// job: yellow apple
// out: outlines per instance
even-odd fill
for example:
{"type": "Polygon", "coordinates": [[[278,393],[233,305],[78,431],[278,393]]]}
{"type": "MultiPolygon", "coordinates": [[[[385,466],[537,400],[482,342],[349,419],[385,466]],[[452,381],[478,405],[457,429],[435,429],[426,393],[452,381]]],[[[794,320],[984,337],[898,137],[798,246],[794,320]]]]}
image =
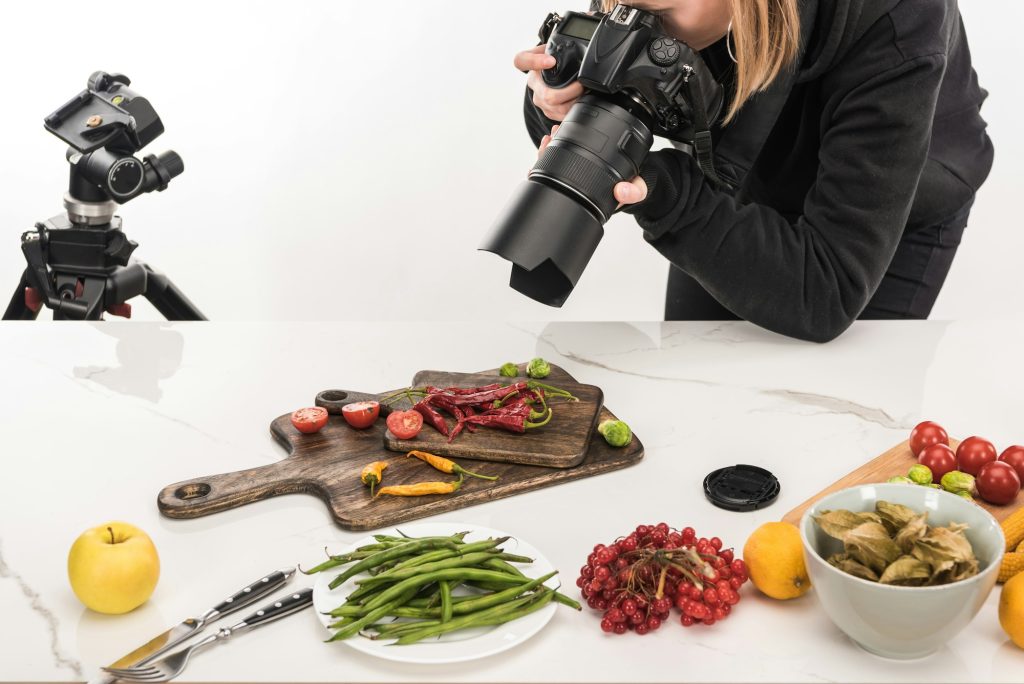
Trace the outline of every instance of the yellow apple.
{"type": "Polygon", "coordinates": [[[122,522],[110,522],[84,531],[71,547],[68,558],[68,575],[73,590],[78,599],[89,608],[100,613],[119,614],[129,612],[144,603],[152,595],[158,580],[160,567],[158,554],[150,537],[133,525],[122,522]]]}

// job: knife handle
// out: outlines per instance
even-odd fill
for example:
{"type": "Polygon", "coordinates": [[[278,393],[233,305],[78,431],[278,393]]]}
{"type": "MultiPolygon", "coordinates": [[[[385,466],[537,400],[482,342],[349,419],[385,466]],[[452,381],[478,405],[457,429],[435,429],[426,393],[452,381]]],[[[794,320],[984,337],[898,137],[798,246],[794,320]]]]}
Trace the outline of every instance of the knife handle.
{"type": "Polygon", "coordinates": [[[311,587],[287,595],[253,613],[231,628],[232,630],[244,628],[253,628],[287,616],[312,604],[313,591],[311,587]]]}
{"type": "Polygon", "coordinates": [[[253,582],[206,612],[200,617],[201,623],[206,624],[213,620],[237,611],[274,592],[288,582],[295,573],[294,567],[275,571],[253,582]]]}

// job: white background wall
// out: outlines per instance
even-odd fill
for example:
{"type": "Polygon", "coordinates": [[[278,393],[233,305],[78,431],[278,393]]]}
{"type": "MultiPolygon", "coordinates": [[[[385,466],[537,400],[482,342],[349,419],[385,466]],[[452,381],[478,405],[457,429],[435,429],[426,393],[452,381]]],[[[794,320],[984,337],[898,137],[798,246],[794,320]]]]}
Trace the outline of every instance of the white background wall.
{"type": "MultiPolygon", "coordinates": [[[[121,210],[127,233],[143,245],[136,254],[171,275],[212,320],[414,319],[660,319],[667,263],[646,244],[629,216],[616,217],[576,292],[561,311],[543,307],[508,289],[506,262],[474,250],[485,231],[535,159],[520,116],[523,77],[510,66],[513,53],[534,44],[536,28],[547,12],[586,3],[545,0],[358,3],[347,0],[108,2],[95,9],[74,1],[5,4],[0,24],[0,62],[6,73],[0,110],[0,296],[5,303],[24,265],[17,238],[35,222],[60,212],[67,177],[63,144],[42,129],[42,118],[80,90],[92,70],[123,71],[158,109],[168,130],[151,151],[173,148],[185,158],[187,170],[166,193],[139,198],[121,210]]],[[[978,199],[968,233],[933,318],[1022,317],[1024,224],[1019,215],[1024,178],[1024,99],[1016,72],[1024,7],[1020,3],[962,0],[961,4],[981,81],[992,92],[984,112],[997,148],[996,167],[978,199]]],[[[155,310],[137,305],[137,318],[156,318],[155,310]]]]}

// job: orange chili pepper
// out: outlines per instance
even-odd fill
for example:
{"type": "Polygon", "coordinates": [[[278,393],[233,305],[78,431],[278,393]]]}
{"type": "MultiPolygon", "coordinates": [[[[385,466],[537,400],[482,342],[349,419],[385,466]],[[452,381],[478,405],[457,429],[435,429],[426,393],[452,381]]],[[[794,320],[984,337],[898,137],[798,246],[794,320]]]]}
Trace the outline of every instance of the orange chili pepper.
{"type": "Polygon", "coordinates": [[[376,461],[365,466],[362,471],[360,477],[360,481],[365,485],[369,485],[372,497],[373,496],[375,486],[381,483],[382,479],[382,473],[388,466],[387,461],[376,461]]]}
{"type": "Polygon", "coordinates": [[[377,491],[376,497],[383,495],[402,496],[420,496],[434,494],[449,494],[454,492],[459,489],[464,479],[460,476],[458,480],[454,482],[425,482],[408,485],[392,486],[384,487],[377,491]]]}
{"type": "Polygon", "coordinates": [[[492,481],[497,480],[499,476],[485,476],[466,470],[451,460],[426,452],[413,450],[407,453],[407,457],[411,456],[427,463],[436,469],[442,472],[469,476],[492,481]]]}

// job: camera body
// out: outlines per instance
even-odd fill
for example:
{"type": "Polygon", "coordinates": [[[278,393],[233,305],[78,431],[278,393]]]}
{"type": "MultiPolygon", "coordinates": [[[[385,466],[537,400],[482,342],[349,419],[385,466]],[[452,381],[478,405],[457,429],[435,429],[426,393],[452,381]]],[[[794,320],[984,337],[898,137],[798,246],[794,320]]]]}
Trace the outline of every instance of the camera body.
{"type": "Polygon", "coordinates": [[[553,88],[564,88],[576,79],[589,91],[603,94],[640,117],[655,135],[692,143],[697,132],[694,126],[704,116],[709,123],[717,118],[724,100],[724,89],[713,78],[697,54],[686,44],[665,34],[656,15],[620,4],[605,16],[569,11],[564,18],[553,15],[545,22],[542,34],[548,31],[546,53],[556,58],[556,66],[542,73],[545,84],[553,88]],[[703,102],[694,102],[694,92],[699,92],[703,102]],[[701,81],[694,87],[689,86],[691,79],[701,81]]]}
{"type": "Polygon", "coordinates": [[[711,160],[710,122],[717,118],[724,102],[724,92],[695,51],[665,33],[656,14],[619,4],[607,14],[567,13],[564,18],[550,13],[539,34],[557,64],[542,74],[547,86],[561,89],[577,79],[587,90],[573,106],[525,181],[519,186],[480,249],[498,254],[513,264],[510,287],[544,304],[560,307],[570,295],[603,236],[603,226],[618,208],[612,190],[617,183],[637,177],[656,135],[691,143],[700,166],[712,182],[717,180],[711,160]]]}

